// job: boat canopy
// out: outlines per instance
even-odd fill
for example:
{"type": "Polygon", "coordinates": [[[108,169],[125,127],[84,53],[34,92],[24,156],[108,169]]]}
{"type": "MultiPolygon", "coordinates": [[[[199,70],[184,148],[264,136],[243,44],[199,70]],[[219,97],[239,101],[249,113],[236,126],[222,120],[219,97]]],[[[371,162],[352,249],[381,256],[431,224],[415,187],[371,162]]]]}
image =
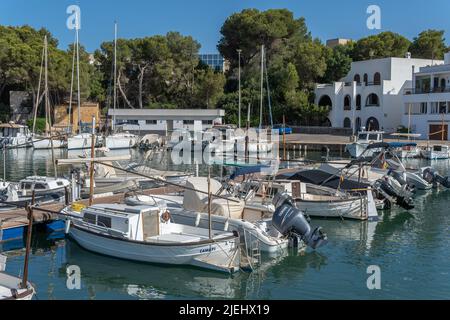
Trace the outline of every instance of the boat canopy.
{"type": "Polygon", "coordinates": [[[369,144],[366,149],[368,150],[371,149],[388,149],[390,147],[389,144],[390,143],[383,142],[379,142],[377,143],[369,144]]]}
{"type": "Polygon", "coordinates": [[[230,177],[231,180],[235,179],[235,178],[243,175],[257,173],[262,171],[262,169],[266,168],[270,168],[269,166],[259,165],[255,166],[245,167],[238,167],[235,171],[230,177]]]}
{"type": "Polygon", "coordinates": [[[406,143],[400,142],[390,142],[389,145],[390,148],[394,148],[411,147],[416,147],[417,145],[417,143],[409,142],[404,142],[406,143]]]}

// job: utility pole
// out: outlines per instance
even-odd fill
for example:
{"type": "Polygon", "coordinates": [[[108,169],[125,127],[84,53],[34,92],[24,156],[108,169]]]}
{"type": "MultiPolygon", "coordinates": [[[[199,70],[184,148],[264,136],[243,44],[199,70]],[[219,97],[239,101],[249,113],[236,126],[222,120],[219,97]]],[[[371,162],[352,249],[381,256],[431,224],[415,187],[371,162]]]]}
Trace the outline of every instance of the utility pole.
{"type": "Polygon", "coordinates": [[[241,54],[242,50],[240,49],[237,50],[238,54],[238,74],[239,90],[239,94],[238,111],[238,128],[241,128],[241,54]]]}

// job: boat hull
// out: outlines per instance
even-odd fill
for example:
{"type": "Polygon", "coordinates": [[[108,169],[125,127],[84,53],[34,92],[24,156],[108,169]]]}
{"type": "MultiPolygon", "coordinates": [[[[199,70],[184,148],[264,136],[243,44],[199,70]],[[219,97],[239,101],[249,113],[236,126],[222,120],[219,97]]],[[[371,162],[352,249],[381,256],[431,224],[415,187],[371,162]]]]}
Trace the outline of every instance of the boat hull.
{"type": "Polygon", "coordinates": [[[71,226],[69,233],[70,237],[78,243],[82,247],[90,251],[117,258],[150,263],[180,265],[190,265],[222,272],[237,272],[238,268],[230,265],[229,257],[234,255],[237,249],[237,245],[234,239],[208,241],[207,243],[187,244],[155,244],[151,243],[125,240],[103,235],[99,235],[75,226],[71,226]],[[213,260],[215,264],[207,263],[213,260]]]}
{"type": "Polygon", "coordinates": [[[105,147],[111,150],[122,149],[126,149],[133,148],[137,143],[137,138],[135,137],[123,137],[108,136],[105,140],[105,147]]]}
{"type": "MultiPolygon", "coordinates": [[[[33,145],[34,149],[50,149],[52,148],[52,144],[50,139],[34,139],[33,141],[33,145]]],[[[53,139],[53,148],[64,148],[68,145],[65,142],[65,141],[57,139],[53,139]]]]}

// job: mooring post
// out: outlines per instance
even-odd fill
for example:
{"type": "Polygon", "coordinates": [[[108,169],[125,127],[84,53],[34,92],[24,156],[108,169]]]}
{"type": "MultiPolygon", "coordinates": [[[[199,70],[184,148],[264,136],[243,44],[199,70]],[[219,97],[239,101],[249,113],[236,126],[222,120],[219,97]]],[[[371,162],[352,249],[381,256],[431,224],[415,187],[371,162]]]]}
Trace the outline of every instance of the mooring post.
{"type": "Polygon", "coordinates": [[[35,202],[35,190],[33,190],[32,193],[31,206],[27,205],[26,209],[28,213],[28,226],[26,244],[26,250],[24,262],[24,270],[23,277],[21,285],[22,288],[25,289],[29,286],[27,285],[28,281],[28,269],[29,259],[31,244],[32,231],[33,223],[33,209],[35,202]]]}

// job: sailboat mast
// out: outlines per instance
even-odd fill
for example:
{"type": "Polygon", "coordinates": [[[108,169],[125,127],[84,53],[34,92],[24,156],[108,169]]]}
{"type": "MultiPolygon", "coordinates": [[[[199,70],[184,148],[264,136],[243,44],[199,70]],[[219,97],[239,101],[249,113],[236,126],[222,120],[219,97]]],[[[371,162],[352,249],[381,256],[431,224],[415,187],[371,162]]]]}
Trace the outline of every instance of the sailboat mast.
{"type": "Polygon", "coordinates": [[[40,94],[42,77],[42,73],[44,62],[45,44],[42,50],[41,62],[41,66],[40,70],[38,87],[34,112],[33,122],[33,126],[32,131],[34,137],[35,134],[35,130],[37,113],[38,107],[40,100],[40,94]]]}
{"type": "Polygon", "coordinates": [[[76,52],[77,72],[77,87],[78,95],[77,99],[78,105],[78,133],[81,133],[81,103],[80,82],[80,78],[79,57],[79,18],[77,15],[76,32],[76,52]]]}
{"type": "Polygon", "coordinates": [[[113,117],[112,122],[113,120],[112,127],[113,131],[115,131],[116,115],[117,92],[117,87],[116,89],[117,81],[117,22],[115,22],[115,28],[114,47],[114,76],[113,99],[113,117]]]}
{"type": "Polygon", "coordinates": [[[46,35],[44,40],[45,54],[45,70],[44,74],[45,88],[45,105],[46,121],[46,125],[48,122],[49,130],[49,134],[48,134],[50,141],[51,147],[52,161],[54,172],[54,177],[57,178],[57,170],[56,161],[54,153],[54,148],[52,132],[52,127],[49,96],[48,79],[48,44],[47,37],[46,35]]]}
{"type": "Polygon", "coordinates": [[[76,55],[76,40],[75,38],[73,45],[73,53],[72,62],[71,79],[70,92],[69,103],[68,122],[68,126],[70,129],[71,133],[73,132],[72,129],[71,125],[73,120],[72,113],[73,92],[74,76],[75,63],[76,55]]]}
{"type": "Polygon", "coordinates": [[[238,128],[241,128],[241,54],[242,50],[240,49],[237,50],[238,54],[238,75],[239,89],[239,93],[238,110],[238,128]]]}
{"type": "Polygon", "coordinates": [[[260,96],[260,117],[259,127],[261,130],[262,126],[262,119],[263,101],[263,93],[264,75],[264,45],[262,45],[261,48],[261,70],[260,96]]]}

